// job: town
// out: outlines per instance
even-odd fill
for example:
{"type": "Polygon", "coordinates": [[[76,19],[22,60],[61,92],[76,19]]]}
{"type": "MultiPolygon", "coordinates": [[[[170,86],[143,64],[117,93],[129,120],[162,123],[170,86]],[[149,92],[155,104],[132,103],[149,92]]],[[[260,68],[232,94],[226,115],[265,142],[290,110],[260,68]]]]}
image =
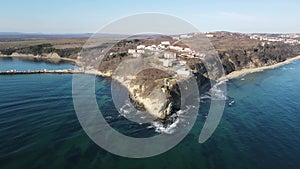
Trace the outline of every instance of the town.
{"type": "MultiPolygon", "coordinates": [[[[174,45],[169,41],[161,41],[159,45],[154,44],[146,46],[147,45],[142,44],[138,45],[135,49],[128,49],[128,55],[134,57],[134,58],[141,57],[146,58],[144,59],[153,66],[163,69],[175,71],[177,75],[182,76],[189,76],[191,75],[191,71],[189,67],[187,66],[187,62],[190,60],[198,60],[198,61],[206,55],[202,54],[184,45],[174,45]],[[154,63],[159,63],[157,64],[152,64],[154,63]]],[[[181,36],[181,38],[190,38],[188,37],[190,36],[186,35],[185,36],[181,36]]],[[[173,37],[173,39],[178,40],[178,37],[173,37]]]]}
{"type": "Polygon", "coordinates": [[[262,41],[270,43],[271,42],[282,42],[288,44],[300,44],[300,35],[298,34],[251,34],[249,35],[250,39],[253,39],[262,41]]]}

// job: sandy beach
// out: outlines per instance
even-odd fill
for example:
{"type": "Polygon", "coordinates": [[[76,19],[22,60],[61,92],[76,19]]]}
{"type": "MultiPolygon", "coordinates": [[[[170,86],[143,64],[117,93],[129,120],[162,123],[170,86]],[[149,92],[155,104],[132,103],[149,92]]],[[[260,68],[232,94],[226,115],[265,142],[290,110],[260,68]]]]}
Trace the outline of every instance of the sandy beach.
{"type": "Polygon", "coordinates": [[[273,69],[284,65],[300,59],[300,55],[292,58],[290,58],[284,61],[273,65],[260,67],[251,69],[244,69],[232,72],[224,77],[221,78],[217,81],[222,81],[228,79],[232,79],[237,78],[243,76],[247,74],[258,72],[269,69],[273,69]]]}

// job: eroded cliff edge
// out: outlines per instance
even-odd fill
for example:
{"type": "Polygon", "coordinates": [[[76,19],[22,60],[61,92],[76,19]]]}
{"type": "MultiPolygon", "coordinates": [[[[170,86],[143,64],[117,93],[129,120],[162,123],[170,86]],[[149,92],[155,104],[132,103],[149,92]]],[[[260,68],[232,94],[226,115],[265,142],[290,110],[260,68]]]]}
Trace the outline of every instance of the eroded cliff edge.
{"type": "MultiPolygon", "coordinates": [[[[170,44],[174,44],[177,37],[148,37],[138,38],[138,37],[120,41],[112,47],[102,59],[99,64],[98,55],[90,55],[93,57],[88,57],[88,55],[78,55],[82,50],[82,46],[86,39],[80,39],[74,46],[75,41],[67,41],[62,44],[57,45],[57,41],[49,43],[35,41],[34,44],[26,42],[13,43],[6,43],[0,44],[0,53],[4,56],[18,57],[25,56],[40,58],[46,58],[59,59],[61,58],[81,61],[83,67],[85,72],[111,77],[123,85],[129,90],[130,96],[134,102],[140,103],[141,105],[155,116],[162,119],[171,114],[180,108],[180,90],[178,86],[179,82],[188,79],[188,77],[176,78],[174,72],[170,71],[159,71],[155,69],[146,69],[134,75],[128,75],[128,74],[113,76],[115,71],[122,62],[138,57],[143,57],[149,67],[153,66],[152,58],[145,55],[142,50],[138,51],[137,47],[152,49],[153,45],[157,47],[162,42],[170,41],[170,44]],[[131,49],[136,49],[134,54],[128,52],[131,49]],[[94,65],[86,64],[95,62],[94,65]]],[[[287,43],[287,39],[283,39],[284,42],[274,40],[282,40],[281,35],[251,35],[226,32],[215,32],[206,34],[219,55],[226,75],[227,74],[243,69],[255,68],[273,65],[294,57],[300,54],[300,45],[295,43],[291,44],[287,43]],[[260,40],[250,37],[261,37],[266,40],[260,40]],[[268,36],[270,40],[275,42],[268,42],[268,36]]],[[[188,69],[191,77],[195,77],[199,86],[202,88],[198,91],[203,92],[209,90],[211,80],[201,60],[205,56],[194,55],[184,57],[180,56],[179,64],[183,64],[185,69],[188,69]]],[[[103,50],[109,46],[110,41],[99,46],[92,46],[96,50],[103,50]]],[[[183,49],[188,47],[181,44],[177,44],[178,47],[183,49]]],[[[169,45],[174,47],[169,50],[177,50],[176,45],[169,45]]]]}
{"type": "MultiPolygon", "coordinates": [[[[240,34],[235,35],[224,33],[215,34],[211,40],[219,54],[222,65],[226,74],[246,68],[254,68],[272,65],[282,62],[288,59],[299,55],[299,45],[293,45],[281,43],[265,43],[255,40],[250,40],[246,35],[240,34]],[[219,38],[223,38],[227,39],[226,43],[220,43],[219,38]]],[[[174,74],[156,70],[154,69],[145,69],[145,70],[133,76],[124,74],[121,76],[114,77],[115,79],[128,88],[132,100],[141,104],[150,113],[156,117],[163,119],[167,116],[175,112],[180,109],[180,90],[177,84],[181,81],[187,80],[190,77],[185,77],[175,80],[174,74]]],[[[120,63],[133,57],[127,53],[128,49],[137,47],[146,43],[142,40],[138,39],[133,39],[128,41],[122,41],[123,44],[118,44],[118,49],[114,49],[101,63],[98,68],[99,71],[106,75],[111,76],[120,63]],[[128,48],[127,44],[130,44],[128,48]]],[[[205,92],[209,90],[211,86],[210,82],[216,80],[209,77],[208,73],[202,61],[204,58],[199,59],[191,58],[192,59],[185,58],[186,63],[185,66],[191,71],[191,77],[196,77],[200,92],[205,92]]],[[[142,55],[139,57],[146,57],[142,55]]]]}

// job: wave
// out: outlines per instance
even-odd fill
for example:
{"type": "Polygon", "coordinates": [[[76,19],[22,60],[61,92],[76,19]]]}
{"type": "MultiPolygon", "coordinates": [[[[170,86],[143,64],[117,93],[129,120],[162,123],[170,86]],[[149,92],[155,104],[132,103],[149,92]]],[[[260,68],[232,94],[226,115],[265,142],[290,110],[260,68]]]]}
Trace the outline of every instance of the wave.
{"type": "Polygon", "coordinates": [[[227,99],[226,92],[225,90],[224,92],[224,85],[226,85],[225,83],[229,80],[225,80],[223,81],[222,81],[214,85],[205,95],[200,97],[202,99],[220,100],[225,100],[227,99]]]}
{"type": "Polygon", "coordinates": [[[188,125],[189,125],[189,121],[185,119],[187,119],[186,115],[189,111],[192,108],[196,108],[193,106],[186,106],[186,109],[184,110],[180,110],[173,114],[164,121],[162,121],[158,120],[151,123],[152,127],[148,127],[151,128],[155,128],[155,132],[160,133],[168,134],[172,134],[176,132],[179,128],[179,124],[181,129],[182,126],[185,127],[188,125]]]}
{"type": "Polygon", "coordinates": [[[138,122],[142,122],[148,118],[150,118],[148,114],[147,114],[143,111],[138,110],[131,104],[129,100],[128,100],[126,101],[125,102],[125,103],[119,110],[120,115],[128,119],[141,119],[139,120],[138,121],[138,122]]]}
{"type": "Polygon", "coordinates": [[[293,67],[282,67],[282,70],[295,70],[295,68],[293,67]]]}

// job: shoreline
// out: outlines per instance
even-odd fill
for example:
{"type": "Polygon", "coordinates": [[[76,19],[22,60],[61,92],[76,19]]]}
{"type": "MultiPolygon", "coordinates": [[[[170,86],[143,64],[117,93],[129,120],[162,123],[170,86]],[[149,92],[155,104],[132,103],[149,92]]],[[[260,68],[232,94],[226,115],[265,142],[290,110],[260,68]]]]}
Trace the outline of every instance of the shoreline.
{"type": "Polygon", "coordinates": [[[82,63],[80,62],[76,59],[67,58],[63,57],[54,57],[34,55],[28,55],[24,54],[20,55],[4,55],[0,54],[0,58],[11,58],[28,59],[38,59],[51,61],[55,64],[57,62],[62,61],[71,62],[75,64],[77,66],[82,67],[82,63]]]}
{"type": "MultiPolygon", "coordinates": [[[[134,96],[135,90],[140,86],[130,86],[128,80],[130,81],[131,79],[124,80],[124,79],[116,77],[114,79],[112,76],[112,72],[105,72],[105,73],[95,69],[91,69],[89,70],[46,70],[22,72],[0,72],[0,75],[26,74],[52,73],[53,74],[90,74],[115,80],[121,85],[125,87],[132,96],[134,96]]],[[[160,95],[156,94],[149,98],[135,97],[134,100],[139,103],[143,104],[147,111],[153,116],[160,119],[164,119],[168,114],[165,114],[165,110],[161,111],[164,106],[168,103],[163,101],[164,97],[160,97],[160,95]],[[162,105],[157,103],[163,103],[162,105]]],[[[248,74],[262,71],[268,69],[273,69],[284,65],[300,59],[300,55],[295,57],[288,59],[282,62],[277,63],[273,65],[260,67],[251,69],[244,69],[233,72],[223,77],[218,79],[217,82],[223,81],[229,79],[233,79],[248,74]]],[[[51,59],[64,60],[71,61],[80,67],[82,67],[79,62],[75,59],[55,57],[55,58],[44,56],[28,56],[1,56],[0,57],[21,58],[28,58],[47,59],[51,59]]]]}
{"type": "Polygon", "coordinates": [[[300,55],[299,55],[292,58],[290,58],[282,62],[277,63],[272,65],[260,67],[255,68],[243,69],[235,71],[232,72],[223,77],[222,77],[217,80],[218,82],[226,80],[233,79],[244,76],[248,74],[259,72],[270,69],[274,69],[290,63],[297,60],[300,60],[300,55]]]}
{"type": "MultiPolygon", "coordinates": [[[[299,55],[292,58],[290,58],[282,62],[277,63],[272,65],[254,68],[248,68],[235,71],[232,72],[218,79],[217,82],[221,82],[221,81],[233,79],[244,76],[248,74],[259,72],[270,69],[274,69],[290,63],[297,60],[300,60],[300,55],[299,55]]],[[[83,63],[78,61],[77,59],[66,58],[62,57],[51,57],[45,56],[25,55],[4,55],[0,54],[0,58],[16,58],[41,59],[56,61],[66,61],[74,63],[77,66],[82,67],[83,63]]],[[[111,78],[112,72],[110,72],[104,73],[95,69],[91,69],[93,70],[86,70],[81,73],[90,74],[91,74],[103,77],[110,78],[111,78]]]]}

